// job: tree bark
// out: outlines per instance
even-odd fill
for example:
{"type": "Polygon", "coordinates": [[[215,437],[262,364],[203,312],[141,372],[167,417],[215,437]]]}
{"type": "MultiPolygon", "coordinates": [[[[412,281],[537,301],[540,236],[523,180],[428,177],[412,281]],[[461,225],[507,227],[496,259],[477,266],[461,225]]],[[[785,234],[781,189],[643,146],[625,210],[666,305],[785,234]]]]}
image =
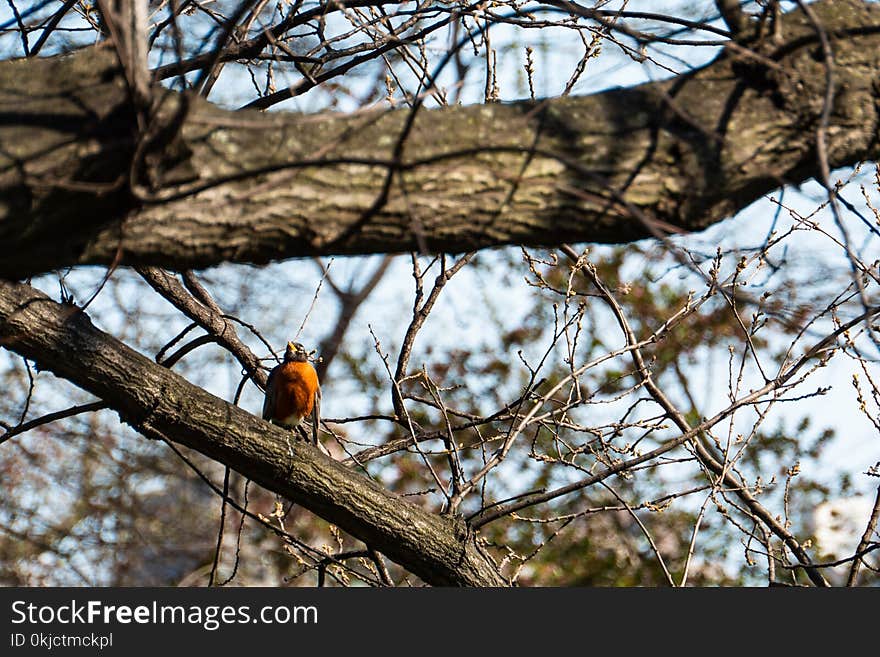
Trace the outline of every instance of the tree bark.
{"type": "MultiPolygon", "coordinates": [[[[145,135],[137,130],[135,116],[112,52],[98,48],[50,59],[0,63],[0,242],[3,246],[0,276],[15,280],[68,265],[120,263],[188,270],[228,262],[262,263],[297,256],[467,250],[506,244],[551,245],[563,242],[624,242],[663,232],[696,231],[728,217],[784,183],[800,183],[818,173],[815,139],[825,91],[825,64],[813,24],[797,9],[782,17],[781,40],[729,45],[711,64],[668,81],[580,97],[419,111],[396,156],[410,110],[365,112],[353,115],[228,112],[195,99],[166,91],[153,115],[157,121],[145,135]]],[[[878,157],[880,116],[880,6],[858,0],[821,0],[810,5],[833,40],[836,94],[827,130],[830,166],[843,166],[878,157]]]]}
{"type": "Polygon", "coordinates": [[[166,438],[192,448],[227,465],[261,485],[288,498],[352,534],[429,583],[437,585],[500,586],[507,585],[490,560],[478,549],[475,538],[462,519],[437,515],[420,508],[325,455],[311,445],[188,382],[185,378],[155,363],[95,327],[84,312],[71,305],[58,304],[31,286],[0,281],[0,345],[36,362],[41,370],[48,370],[103,399],[120,414],[120,418],[148,438],[166,438]]]}

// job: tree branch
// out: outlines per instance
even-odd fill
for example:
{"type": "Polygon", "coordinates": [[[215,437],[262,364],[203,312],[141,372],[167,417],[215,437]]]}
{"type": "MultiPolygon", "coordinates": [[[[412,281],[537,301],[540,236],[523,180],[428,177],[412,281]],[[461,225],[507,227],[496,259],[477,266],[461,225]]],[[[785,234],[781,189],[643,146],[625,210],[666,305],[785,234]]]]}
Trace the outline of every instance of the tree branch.
{"type": "Polygon", "coordinates": [[[225,464],[268,489],[285,496],[370,545],[427,582],[440,585],[501,586],[507,584],[491,563],[478,549],[473,535],[462,520],[431,514],[324,455],[308,443],[291,438],[290,434],[207,392],[97,329],[85,314],[74,306],[59,304],[28,285],[0,282],[0,345],[39,363],[40,368],[66,379],[104,400],[124,421],[148,438],[168,438],[225,464]]]}
{"type": "MultiPolygon", "coordinates": [[[[0,63],[0,242],[6,246],[0,277],[16,279],[74,264],[99,264],[152,265],[177,270],[206,267],[225,261],[259,263],[290,257],[411,251],[462,252],[501,244],[554,245],[563,242],[625,242],[651,235],[659,227],[668,232],[697,231],[729,216],[783,184],[801,182],[819,174],[815,129],[826,90],[823,62],[814,57],[817,35],[803,11],[783,15],[785,42],[726,49],[712,64],[671,80],[581,97],[419,111],[399,158],[392,152],[407,120],[407,111],[375,111],[353,115],[228,112],[193,98],[180,134],[148,162],[151,190],[129,190],[117,172],[129,170],[134,151],[130,103],[114,57],[105,49],[92,49],[70,56],[0,63]],[[390,170],[394,173],[386,199],[373,208],[390,170]]],[[[819,1],[809,5],[834,43],[839,81],[827,128],[828,164],[833,168],[880,156],[877,74],[880,65],[880,5],[857,0],[819,1]]],[[[174,118],[183,97],[166,90],[158,120],[174,118]]]]}
{"type": "Polygon", "coordinates": [[[261,389],[265,388],[267,373],[261,368],[259,359],[239,337],[232,323],[225,318],[217,305],[191,273],[184,274],[184,284],[171,274],[160,269],[152,267],[138,268],[138,273],[160,295],[213,336],[219,344],[231,352],[239,362],[251,378],[261,389]]]}
{"type": "Polygon", "coordinates": [[[715,3],[721,16],[735,38],[744,32],[748,25],[748,19],[743,11],[739,0],[716,0],[715,3]]]}

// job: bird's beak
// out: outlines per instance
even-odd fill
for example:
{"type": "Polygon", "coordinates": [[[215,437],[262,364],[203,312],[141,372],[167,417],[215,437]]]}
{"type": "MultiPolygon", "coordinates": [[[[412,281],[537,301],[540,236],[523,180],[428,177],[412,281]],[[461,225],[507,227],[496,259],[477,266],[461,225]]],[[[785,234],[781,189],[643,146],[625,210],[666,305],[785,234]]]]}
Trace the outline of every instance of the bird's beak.
{"type": "Polygon", "coordinates": [[[292,351],[296,351],[296,349],[293,343],[292,342],[288,342],[287,345],[287,349],[291,350],[292,351]]]}

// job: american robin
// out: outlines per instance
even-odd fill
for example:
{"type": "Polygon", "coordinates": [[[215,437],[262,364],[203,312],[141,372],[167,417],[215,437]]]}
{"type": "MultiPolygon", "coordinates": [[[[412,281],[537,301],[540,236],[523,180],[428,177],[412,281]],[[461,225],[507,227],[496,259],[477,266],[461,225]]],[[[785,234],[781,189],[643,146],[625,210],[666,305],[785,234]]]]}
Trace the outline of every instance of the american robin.
{"type": "Polygon", "coordinates": [[[270,373],[267,382],[265,398],[262,413],[263,418],[275,424],[291,429],[299,426],[305,417],[310,416],[313,444],[318,444],[318,425],[320,417],[320,402],[321,396],[320,387],[316,371],[308,359],[309,354],[302,344],[288,341],[283,362],[275,367],[270,373]]]}

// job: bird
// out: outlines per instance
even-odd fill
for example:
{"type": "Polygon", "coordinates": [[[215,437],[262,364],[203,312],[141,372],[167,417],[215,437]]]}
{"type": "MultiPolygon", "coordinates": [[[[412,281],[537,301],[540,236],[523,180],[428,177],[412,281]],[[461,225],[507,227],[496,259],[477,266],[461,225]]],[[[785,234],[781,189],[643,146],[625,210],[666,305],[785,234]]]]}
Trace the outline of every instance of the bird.
{"type": "Polygon", "coordinates": [[[266,390],[262,413],[262,418],[274,424],[290,429],[298,428],[305,417],[310,417],[312,443],[318,445],[318,430],[320,415],[321,390],[316,370],[309,361],[309,353],[301,343],[288,341],[283,361],[271,370],[267,380],[266,390]]]}

